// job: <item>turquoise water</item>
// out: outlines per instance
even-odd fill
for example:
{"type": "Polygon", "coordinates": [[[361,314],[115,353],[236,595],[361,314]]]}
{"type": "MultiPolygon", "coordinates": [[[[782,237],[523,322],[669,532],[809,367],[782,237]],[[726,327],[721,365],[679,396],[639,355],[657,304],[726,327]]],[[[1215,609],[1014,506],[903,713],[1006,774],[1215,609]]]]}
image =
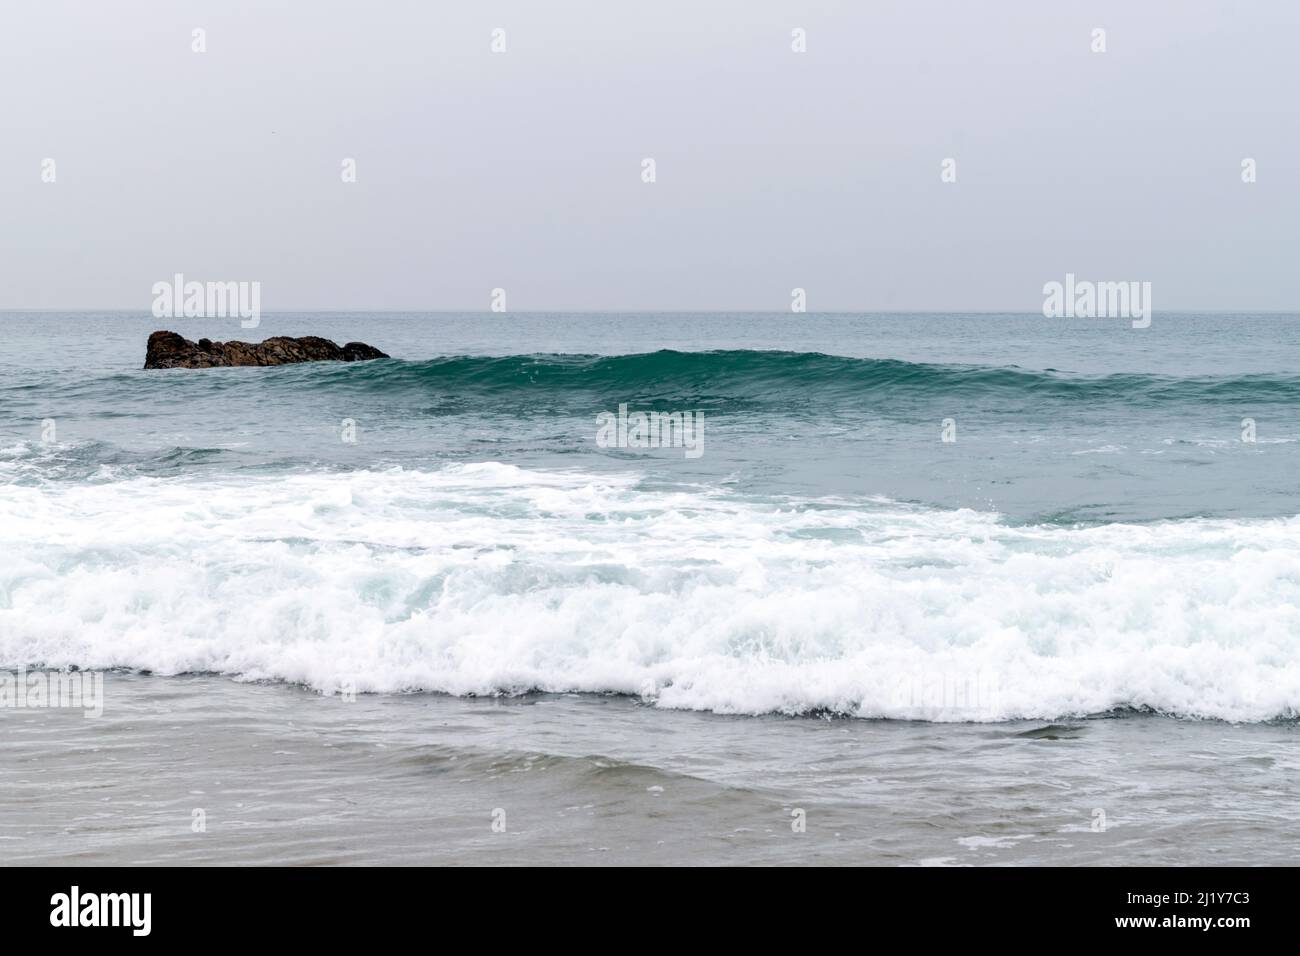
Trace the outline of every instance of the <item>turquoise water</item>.
{"type": "Polygon", "coordinates": [[[375,343],[395,357],[375,364],[220,370],[197,375],[141,370],[144,340],[159,320],[124,314],[9,314],[0,319],[5,336],[0,403],[3,438],[11,445],[40,439],[43,419],[57,421],[58,450],[9,452],[5,462],[29,480],[102,480],[108,476],[295,472],[491,460],[537,468],[632,469],[661,482],[719,482],[752,494],[877,495],[924,505],[994,510],[1017,521],[1062,523],[1202,517],[1279,517],[1296,513],[1293,476],[1300,464],[1300,315],[1164,315],[1148,330],[1134,330],[1121,320],[1055,320],[1015,315],[481,315],[332,314],[271,316],[247,332],[232,320],[175,320],[185,335],[252,339],[308,332],[375,343]],[[708,452],[693,461],[665,450],[597,448],[596,415],[623,403],[636,410],[704,412],[708,452]],[[356,422],[356,444],[341,441],[343,419],[356,422]],[[956,442],[940,441],[944,419],[954,419],[956,442]],[[1246,418],[1256,421],[1256,442],[1241,441],[1246,418]]]}

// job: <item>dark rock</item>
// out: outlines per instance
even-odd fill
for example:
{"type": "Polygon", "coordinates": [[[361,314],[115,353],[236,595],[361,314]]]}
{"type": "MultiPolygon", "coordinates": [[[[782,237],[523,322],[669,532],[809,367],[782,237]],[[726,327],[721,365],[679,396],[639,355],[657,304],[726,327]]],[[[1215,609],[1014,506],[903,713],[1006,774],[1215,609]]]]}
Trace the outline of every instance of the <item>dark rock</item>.
{"type": "Polygon", "coordinates": [[[171,331],[155,331],[148,339],[145,368],[201,368],[231,366],[269,366],[312,361],[357,361],[390,357],[379,350],[362,342],[350,342],[342,347],[330,340],[314,336],[297,338],[277,336],[256,344],[238,341],[216,342],[204,338],[195,343],[171,331]]]}
{"type": "Polygon", "coordinates": [[[357,361],[391,357],[378,349],[361,342],[349,342],[342,347],[343,361],[357,361]]]}

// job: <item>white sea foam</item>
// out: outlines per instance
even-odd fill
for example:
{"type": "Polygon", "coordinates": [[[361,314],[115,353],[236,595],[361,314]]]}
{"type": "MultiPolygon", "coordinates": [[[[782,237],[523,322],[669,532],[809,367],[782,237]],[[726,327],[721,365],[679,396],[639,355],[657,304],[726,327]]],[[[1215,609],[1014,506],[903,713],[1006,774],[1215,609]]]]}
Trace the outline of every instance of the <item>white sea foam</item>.
{"type": "Polygon", "coordinates": [[[1077,528],[1009,526],[990,513],[917,509],[875,500],[746,499],[731,489],[653,490],[631,476],[533,472],[498,463],[434,470],[302,475],[248,480],[134,478],[105,484],[7,485],[0,499],[0,668],[33,665],[140,668],[168,674],[199,670],[304,683],[327,692],[422,689],[467,694],[544,690],[634,693],[659,706],[743,713],[833,711],[868,717],[981,720],[1093,713],[1132,705],[1180,715],[1256,721],[1300,712],[1300,520],[1179,522],[1077,528]]]}

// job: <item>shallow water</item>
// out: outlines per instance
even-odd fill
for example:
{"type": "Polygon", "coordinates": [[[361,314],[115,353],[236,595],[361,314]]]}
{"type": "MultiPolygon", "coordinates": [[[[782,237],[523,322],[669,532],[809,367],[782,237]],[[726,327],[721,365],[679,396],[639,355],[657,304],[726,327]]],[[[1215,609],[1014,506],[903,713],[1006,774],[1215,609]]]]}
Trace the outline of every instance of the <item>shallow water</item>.
{"type": "Polygon", "coordinates": [[[353,702],[292,687],[240,684],[218,677],[155,677],[109,674],[102,718],[67,710],[2,712],[6,758],[0,766],[0,843],[7,863],[56,864],[816,864],[953,865],[1292,864],[1300,826],[1296,724],[1229,724],[1134,715],[1053,723],[960,724],[819,718],[743,718],[654,709],[622,697],[539,694],[515,699],[468,699],[426,694],[358,696],[353,702]],[[193,832],[194,810],[203,810],[205,832],[193,832]],[[805,832],[791,828],[802,809],[805,832]]]}

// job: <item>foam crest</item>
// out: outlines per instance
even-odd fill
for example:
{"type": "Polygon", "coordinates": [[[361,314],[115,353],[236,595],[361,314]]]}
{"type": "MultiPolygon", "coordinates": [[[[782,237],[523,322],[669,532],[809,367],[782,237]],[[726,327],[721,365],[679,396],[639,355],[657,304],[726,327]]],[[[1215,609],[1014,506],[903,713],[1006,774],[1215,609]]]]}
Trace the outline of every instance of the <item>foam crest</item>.
{"type": "Polygon", "coordinates": [[[40,488],[9,485],[0,501],[0,666],[126,667],[166,674],[200,671],[304,683],[325,692],[429,690],[463,695],[541,691],[634,693],[659,706],[740,714],[834,712],[864,717],[946,720],[1044,718],[1136,707],[1185,716],[1256,721],[1300,712],[1300,527],[1298,521],[1189,521],[1080,528],[1010,526],[990,513],[912,508],[884,501],[745,497],[721,487],[654,488],[629,475],[531,471],[500,463],[254,479],[144,478],[40,488]]]}

